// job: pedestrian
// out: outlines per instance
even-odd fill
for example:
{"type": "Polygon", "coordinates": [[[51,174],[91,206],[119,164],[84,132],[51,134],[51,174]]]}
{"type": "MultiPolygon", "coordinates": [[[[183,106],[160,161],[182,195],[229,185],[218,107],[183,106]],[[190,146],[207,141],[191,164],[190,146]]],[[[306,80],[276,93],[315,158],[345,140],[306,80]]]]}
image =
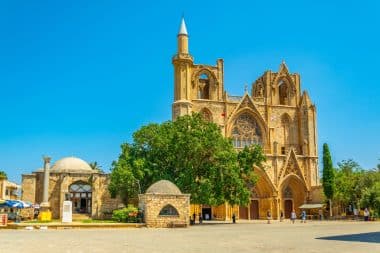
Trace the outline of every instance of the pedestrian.
{"type": "Polygon", "coordinates": [[[236,223],[236,218],[235,213],[233,213],[232,218],[233,223],[236,223]]]}
{"type": "Polygon", "coordinates": [[[284,214],[282,210],[280,212],[280,221],[281,223],[284,219],[284,214]]]}
{"type": "Polygon", "coordinates": [[[356,208],[355,207],[353,211],[354,215],[354,220],[358,220],[358,216],[359,212],[358,214],[358,209],[356,208]]]}
{"type": "Polygon", "coordinates": [[[370,214],[368,208],[365,208],[364,213],[364,221],[369,221],[369,216],[370,214]]]}
{"type": "Polygon", "coordinates": [[[306,212],[304,209],[301,213],[301,223],[306,223],[306,212]]]}
{"type": "Polygon", "coordinates": [[[290,217],[293,224],[295,223],[296,217],[296,213],[294,209],[293,209],[291,213],[291,217],[290,217]]]}
{"type": "Polygon", "coordinates": [[[199,224],[202,224],[202,215],[203,214],[199,213],[199,224]]]}
{"type": "Polygon", "coordinates": [[[323,213],[322,209],[319,209],[318,213],[319,215],[319,220],[322,221],[323,219],[323,213]]]}
{"type": "Polygon", "coordinates": [[[267,224],[270,224],[271,223],[271,219],[272,219],[270,210],[267,210],[267,224]]]}

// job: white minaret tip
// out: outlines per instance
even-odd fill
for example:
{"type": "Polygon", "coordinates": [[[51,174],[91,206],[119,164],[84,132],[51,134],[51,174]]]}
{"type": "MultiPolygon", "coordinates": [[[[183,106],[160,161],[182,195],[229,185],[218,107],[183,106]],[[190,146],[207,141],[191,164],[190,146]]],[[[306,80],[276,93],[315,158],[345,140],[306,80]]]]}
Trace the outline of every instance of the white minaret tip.
{"type": "Polygon", "coordinates": [[[186,26],[184,18],[182,17],[181,23],[178,35],[188,35],[186,26]]]}

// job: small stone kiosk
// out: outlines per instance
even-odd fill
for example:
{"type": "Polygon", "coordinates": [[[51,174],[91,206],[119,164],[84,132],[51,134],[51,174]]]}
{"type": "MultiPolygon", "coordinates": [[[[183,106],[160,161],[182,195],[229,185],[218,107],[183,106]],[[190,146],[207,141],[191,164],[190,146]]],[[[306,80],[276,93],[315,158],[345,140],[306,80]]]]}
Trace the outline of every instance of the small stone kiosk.
{"type": "Polygon", "coordinates": [[[189,223],[190,194],[182,194],[178,187],[168,180],[160,180],[149,187],[145,194],[139,194],[139,207],[143,210],[145,222],[147,227],[163,228],[164,227],[175,227],[180,226],[187,227],[189,223]]]}

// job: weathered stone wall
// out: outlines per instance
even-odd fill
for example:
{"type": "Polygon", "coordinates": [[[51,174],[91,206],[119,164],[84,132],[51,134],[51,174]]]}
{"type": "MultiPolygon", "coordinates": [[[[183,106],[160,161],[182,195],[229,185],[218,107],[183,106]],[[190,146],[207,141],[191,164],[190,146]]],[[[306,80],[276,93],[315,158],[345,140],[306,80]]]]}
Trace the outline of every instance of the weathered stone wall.
{"type": "Polygon", "coordinates": [[[180,222],[184,223],[189,224],[189,220],[190,198],[189,194],[172,195],[166,194],[139,194],[139,205],[144,211],[144,217],[147,227],[169,227],[171,222],[180,222]],[[179,214],[178,216],[160,216],[159,214],[163,207],[169,204],[176,208],[179,214]]]}
{"type": "Polygon", "coordinates": [[[93,197],[92,216],[95,218],[109,218],[113,210],[118,209],[121,204],[122,206],[122,200],[118,197],[112,198],[108,190],[109,180],[108,175],[104,174],[100,174],[94,177],[94,181],[93,186],[97,189],[95,193],[94,191],[93,197]]]}
{"type": "Polygon", "coordinates": [[[35,174],[27,174],[29,175],[24,174],[23,176],[22,174],[22,192],[21,199],[24,201],[28,201],[32,203],[35,203],[36,193],[36,178],[35,174]]]}

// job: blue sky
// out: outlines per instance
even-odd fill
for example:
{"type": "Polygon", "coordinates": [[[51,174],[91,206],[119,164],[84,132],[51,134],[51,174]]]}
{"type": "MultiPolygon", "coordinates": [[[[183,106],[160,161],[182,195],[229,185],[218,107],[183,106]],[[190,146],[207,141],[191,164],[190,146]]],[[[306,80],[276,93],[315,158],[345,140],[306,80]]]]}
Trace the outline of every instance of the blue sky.
{"type": "Polygon", "coordinates": [[[108,171],[113,160],[117,159],[121,142],[130,141],[132,133],[141,126],[150,122],[162,122],[171,118],[171,104],[173,100],[173,70],[170,59],[176,53],[176,37],[182,13],[184,12],[190,37],[190,51],[196,63],[215,64],[217,57],[225,60],[225,88],[232,95],[244,94],[244,83],[250,84],[266,70],[278,70],[281,61],[285,60],[291,72],[301,73],[302,88],[307,90],[317,107],[318,118],[319,148],[326,141],[329,145],[335,162],[345,159],[352,158],[366,168],[374,168],[380,157],[380,106],[379,101],[380,85],[378,77],[380,52],[379,47],[380,1],[254,1],[36,1],[0,1],[0,168],[8,173],[11,180],[21,182],[21,173],[29,173],[42,165],[42,155],[51,155],[54,161],[60,158],[73,155],[88,161],[97,161],[108,171]]]}

